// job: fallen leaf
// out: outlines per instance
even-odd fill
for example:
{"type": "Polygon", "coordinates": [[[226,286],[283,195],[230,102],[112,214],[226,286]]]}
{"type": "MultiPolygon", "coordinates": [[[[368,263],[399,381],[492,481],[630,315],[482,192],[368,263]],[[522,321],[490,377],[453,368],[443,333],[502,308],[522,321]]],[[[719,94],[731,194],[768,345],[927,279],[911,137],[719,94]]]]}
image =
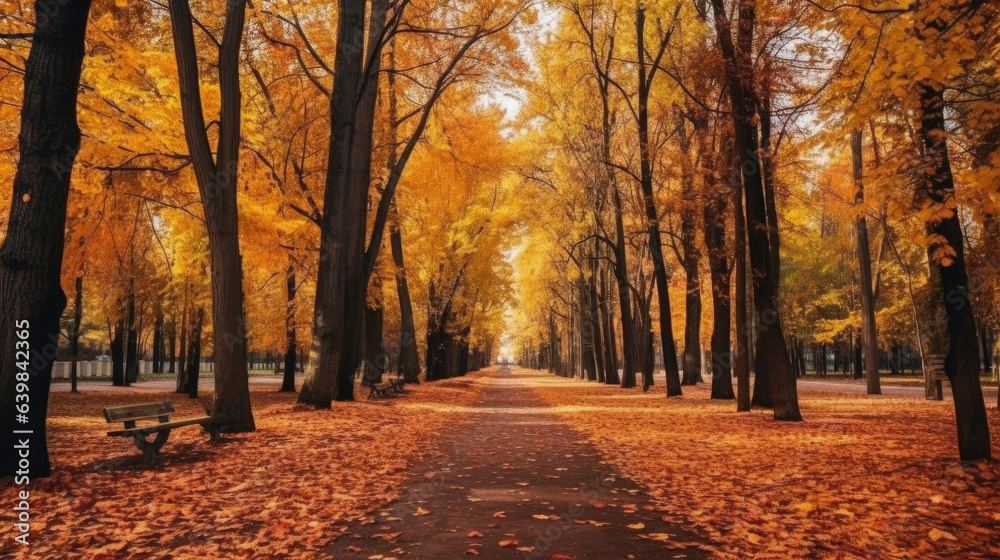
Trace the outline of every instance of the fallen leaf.
{"type": "Polygon", "coordinates": [[[945,531],[940,530],[936,528],[932,528],[928,534],[932,541],[937,541],[943,538],[950,540],[957,540],[957,537],[950,533],[945,531]]]}
{"type": "Polygon", "coordinates": [[[650,533],[648,534],[643,534],[637,535],[642,538],[655,541],[662,542],[669,540],[670,536],[666,533],[650,533]]]}

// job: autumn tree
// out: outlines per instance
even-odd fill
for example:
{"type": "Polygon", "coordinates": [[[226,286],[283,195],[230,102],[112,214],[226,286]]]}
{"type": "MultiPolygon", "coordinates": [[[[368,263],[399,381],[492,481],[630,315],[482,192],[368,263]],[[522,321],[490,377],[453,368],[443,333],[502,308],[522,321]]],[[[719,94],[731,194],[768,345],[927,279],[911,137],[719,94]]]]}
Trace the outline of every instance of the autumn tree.
{"type": "Polygon", "coordinates": [[[242,110],[240,88],[239,63],[246,8],[245,0],[228,3],[222,40],[218,45],[218,81],[221,100],[217,146],[212,150],[205,120],[191,10],[187,0],[171,0],[169,5],[182,99],[181,105],[185,134],[205,213],[211,264],[213,302],[212,315],[216,389],[212,410],[213,421],[225,431],[239,432],[255,430],[250,404],[247,371],[247,344],[243,300],[242,264],[240,254],[237,197],[242,110]]]}
{"type": "MultiPolygon", "coordinates": [[[[74,160],[80,147],[80,132],[77,122],[77,99],[90,0],[53,1],[40,0],[33,6],[36,18],[34,29],[23,34],[32,41],[24,72],[24,90],[21,113],[20,150],[5,238],[0,251],[0,301],[4,310],[0,334],[3,355],[0,359],[0,420],[3,430],[2,443],[7,450],[14,447],[14,430],[31,430],[28,476],[47,476],[51,470],[46,443],[47,404],[53,361],[59,338],[59,319],[67,300],[60,284],[67,202],[74,160]]],[[[13,476],[18,469],[15,453],[6,453],[0,476],[13,476]]]]}

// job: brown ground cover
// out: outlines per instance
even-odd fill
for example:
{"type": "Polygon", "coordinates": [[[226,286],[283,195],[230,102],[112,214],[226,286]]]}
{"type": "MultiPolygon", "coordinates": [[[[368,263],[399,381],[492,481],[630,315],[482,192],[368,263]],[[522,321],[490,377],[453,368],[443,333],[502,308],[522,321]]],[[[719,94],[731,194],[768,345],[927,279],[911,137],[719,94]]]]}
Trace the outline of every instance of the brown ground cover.
{"type": "MultiPolygon", "coordinates": [[[[777,423],[765,409],[737,415],[734,402],[710,402],[708,386],[684,387],[685,397],[667,400],[661,393],[662,384],[649,393],[546,376],[537,378],[536,391],[551,405],[562,407],[570,423],[591,437],[601,451],[657,498],[667,520],[693,526],[718,544],[717,558],[972,559],[1000,558],[1000,469],[999,463],[961,464],[957,459],[953,403],[894,397],[868,397],[850,393],[802,391],[800,397],[805,423],[777,423]]],[[[1000,454],[1000,415],[994,406],[988,407],[994,454],[1000,454]]]]}
{"type": "MultiPolygon", "coordinates": [[[[473,375],[464,379],[410,387],[406,395],[384,400],[347,403],[335,403],[331,411],[296,406],[296,395],[253,386],[251,392],[257,428],[255,433],[225,435],[221,444],[212,445],[197,425],[176,430],[162,450],[159,467],[149,468],[130,439],[106,437],[109,426],[102,417],[102,407],[170,399],[177,409],[176,420],[204,415],[211,391],[194,401],[173,392],[129,394],[114,390],[51,394],[48,435],[54,475],[31,482],[31,546],[27,552],[14,542],[11,524],[0,527],[0,557],[51,558],[125,558],[310,557],[342,532],[349,522],[396,497],[395,489],[404,478],[409,464],[434,448],[435,437],[456,416],[428,414],[426,409],[399,405],[423,403],[434,407],[465,406],[473,402],[482,389],[473,375]]],[[[15,490],[8,482],[0,492],[1,504],[14,504],[15,490]]]]}

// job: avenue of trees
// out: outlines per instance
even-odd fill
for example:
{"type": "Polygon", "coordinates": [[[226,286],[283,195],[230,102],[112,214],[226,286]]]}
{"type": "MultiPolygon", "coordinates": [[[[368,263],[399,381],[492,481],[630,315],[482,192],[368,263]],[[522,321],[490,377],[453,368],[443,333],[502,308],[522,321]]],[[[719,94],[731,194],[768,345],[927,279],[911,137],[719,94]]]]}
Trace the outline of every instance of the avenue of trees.
{"type": "MultiPolygon", "coordinates": [[[[225,432],[253,431],[247,363],[266,354],[284,354],[285,390],[294,390],[294,367],[307,364],[299,401],[322,408],[353,398],[355,374],[363,369],[366,382],[375,382],[387,367],[398,363],[408,380],[447,378],[485,365],[498,348],[504,309],[510,297],[509,229],[518,213],[514,176],[503,163],[514,156],[502,136],[506,113],[495,103],[482,102],[493,81],[528,71],[515,32],[532,18],[526,3],[383,1],[226,3],[224,12],[186,0],[136,2],[42,0],[4,3],[0,18],[3,154],[0,168],[15,188],[0,217],[5,230],[0,277],[4,327],[0,414],[6,446],[14,429],[33,429],[32,476],[46,476],[45,409],[53,361],[68,352],[110,353],[116,386],[136,381],[140,359],[153,359],[153,372],[176,373],[178,392],[196,393],[199,355],[211,355],[217,384],[211,415],[225,432]],[[29,423],[15,423],[15,319],[30,321],[29,423]]],[[[14,473],[14,462],[4,461],[3,474],[14,473]]]]}
{"type": "MultiPolygon", "coordinates": [[[[954,392],[960,456],[971,460],[991,457],[980,374],[995,375],[998,316],[997,222],[1000,102],[995,56],[998,46],[996,6],[981,2],[792,2],[756,0],[672,2],[565,2],[553,2],[549,34],[538,48],[538,76],[528,88],[525,143],[536,154],[521,172],[537,201],[526,248],[517,257],[519,305],[512,330],[519,362],[596,381],[648,389],[656,369],[665,372],[667,397],[710,375],[712,398],[736,400],[737,410],[771,406],[776,420],[800,420],[795,379],[809,369],[822,375],[842,370],[867,381],[868,394],[880,394],[880,374],[922,368],[929,378],[934,357],[944,355],[944,371],[954,392]]],[[[938,389],[927,382],[928,398],[938,389]]]]}
{"type": "MultiPolygon", "coordinates": [[[[1000,315],[998,190],[1000,149],[997,6],[978,0],[917,1],[635,0],[448,0],[228,1],[0,0],[0,177],[12,184],[0,209],[0,444],[8,448],[13,430],[32,430],[32,475],[46,476],[45,418],[53,361],[109,353],[116,386],[137,381],[139,360],[152,359],[154,372],[177,375],[177,391],[196,394],[199,357],[211,355],[216,385],[211,415],[225,432],[253,431],[247,365],[265,356],[285,369],[282,390],[295,391],[295,368],[305,366],[298,402],[320,408],[354,398],[356,377],[370,383],[392,368],[410,382],[448,378],[490,363],[505,345],[524,364],[606,383],[651,390],[656,370],[665,372],[665,395],[676,398],[708,372],[714,399],[734,399],[737,410],[773,407],[775,420],[801,421],[795,381],[809,365],[820,372],[850,370],[877,395],[883,370],[920,369],[940,354],[954,395],[960,457],[971,460],[991,457],[980,372],[993,370],[1000,315]],[[21,424],[15,402],[21,368],[27,373],[30,412],[21,424]],[[20,322],[28,321],[29,360],[18,359],[20,322]]],[[[5,460],[0,476],[15,472],[5,460]]]]}

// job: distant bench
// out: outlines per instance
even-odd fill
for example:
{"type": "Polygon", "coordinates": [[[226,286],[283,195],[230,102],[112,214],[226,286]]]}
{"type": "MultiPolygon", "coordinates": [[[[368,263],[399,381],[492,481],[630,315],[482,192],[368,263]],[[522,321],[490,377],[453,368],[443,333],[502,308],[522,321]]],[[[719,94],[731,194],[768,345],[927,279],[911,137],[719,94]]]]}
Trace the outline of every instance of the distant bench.
{"type": "Polygon", "coordinates": [[[369,399],[382,398],[388,397],[397,393],[403,393],[405,382],[401,379],[396,379],[381,383],[373,383],[370,388],[369,399]]]}
{"type": "Polygon", "coordinates": [[[166,442],[172,429],[192,425],[201,425],[210,435],[213,442],[218,440],[219,434],[219,428],[211,423],[211,417],[203,417],[169,422],[170,417],[174,412],[174,408],[171,402],[165,401],[115,407],[104,407],[104,415],[108,423],[124,422],[124,430],[109,431],[107,435],[113,437],[132,437],[137,447],[151,463],[155,463],[157,459],[159,450],[166,442]],[[136,421],[149,421],[157,419],[159,423],[136,427],[136,421]],[[152,441],[148,441],[146,437],[157,434],[152,441]]]}
{"type": "Polygon", "coordinates": [[[935,400],[943,400],[943,392],[942,381],[950,381],[945,370],[946,354],[929,354],[927,358],[928,379],[936,388],[935,400]]]}

